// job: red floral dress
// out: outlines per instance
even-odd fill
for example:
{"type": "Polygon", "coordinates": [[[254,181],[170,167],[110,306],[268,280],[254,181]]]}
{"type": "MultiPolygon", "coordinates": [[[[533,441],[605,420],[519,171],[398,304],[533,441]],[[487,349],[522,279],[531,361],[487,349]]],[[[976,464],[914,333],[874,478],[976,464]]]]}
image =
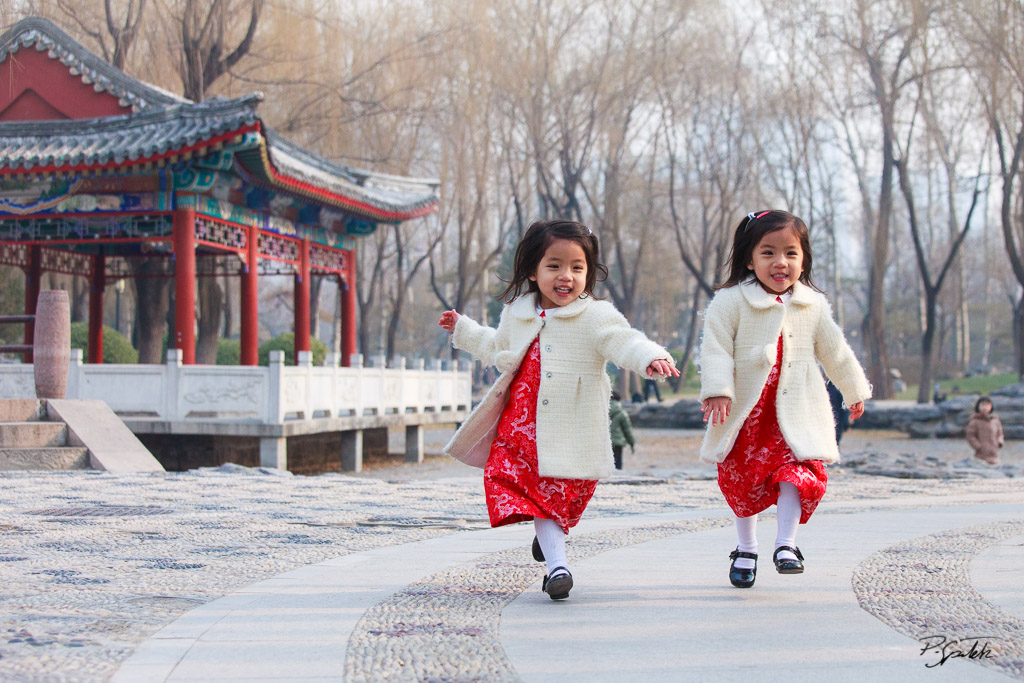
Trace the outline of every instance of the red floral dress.
{"type": "Polygon", "coordinates": [[[596,488],[597,480],[542,477],[538,475],[536,432],[537,396],[540,383],[540,353],[538,336],[531,346],[512,383],[508,402],[503,410],[484,473],[484,484],[487,506],[492,527],[531,520],[535,517],[551,519],[557,522],[565,532],[577,524],[596,488]]]}
{"type": "Polygon", "coordinates": [[[718,465],[718,482],[729,506],[738,517],[748,517],[758,513],[777,503],[780,482],[790,482],[798,488],[801,502],[801,524],[806,523],[824,495],[827,487],[827,475],[823,462],[819,460],[798,461],[785,441],[778,424],[776,402],[783,347],[783,340],[780,334],[777,349],[777,358],[759,400],[744,423],[733,447],[724,461],[718,465]]]}

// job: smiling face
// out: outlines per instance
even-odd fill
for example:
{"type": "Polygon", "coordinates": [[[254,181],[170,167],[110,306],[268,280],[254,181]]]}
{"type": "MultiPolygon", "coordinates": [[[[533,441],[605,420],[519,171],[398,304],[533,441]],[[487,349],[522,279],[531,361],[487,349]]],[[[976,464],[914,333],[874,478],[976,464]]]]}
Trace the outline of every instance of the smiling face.
{"type": "Polygon", "coordinates": [[[752,271],[765,290],[774,294],[781,294],[789,290],[799,279],[803,271],[804,255],[799,236],[792,228],[784,228],[765,234],[754,249],[748,269],[752,271]]]}
{"type": "Polygon", "coordinates": [[[546,309],[564,306],[574,301],[584,292],[587,276],[587,265],[585,252],[580,244],[572,240],[554,239],[547,248],[535,272],[528,278],[537,284],[540,295],[540,306],[546,309]]]}

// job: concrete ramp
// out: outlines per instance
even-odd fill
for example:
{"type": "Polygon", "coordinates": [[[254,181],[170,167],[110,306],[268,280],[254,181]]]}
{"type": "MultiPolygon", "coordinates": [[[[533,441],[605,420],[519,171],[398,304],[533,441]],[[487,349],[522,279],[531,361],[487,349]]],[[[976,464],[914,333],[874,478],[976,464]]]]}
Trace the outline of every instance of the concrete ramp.
{"type": "Polygon", "coordinates": [[[90,468],[115,472],[156,472],[165,471],[163,467],[105,402],[98,400],[60,400],[53,399],[45,401],[47,415],[50,421],[66,423],[68,430],[68,444],[88,448],[90,468]]]}

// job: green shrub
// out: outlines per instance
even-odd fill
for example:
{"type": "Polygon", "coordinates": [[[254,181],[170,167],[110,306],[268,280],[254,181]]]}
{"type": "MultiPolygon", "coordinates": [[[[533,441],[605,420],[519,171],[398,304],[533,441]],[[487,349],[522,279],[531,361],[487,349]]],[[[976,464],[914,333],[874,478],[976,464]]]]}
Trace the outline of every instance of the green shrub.
{"type": "Polygon", "coordinates": [[[222,339],[218,339],[218,344],[216,365],[240,365],[240,340],[234,339],[222,339]]]}
{"type": "MultiPolygon", "coordinates": [[[[287,332],[267,341],[259,346],[259,365],[269,365],[269,352],[273,350],[280,350],[285,352],[285,365],[295,365],[294,348],[294,336],[293,332],[287,332]]],[[[325,345],[315,338],[311,338],[310,343],[314,365],[322,365],[326,357],[327,349],[325,345]]]]}
{"type": "MultiPolygon", "coordinates": [[[[102,330],[103,350],[103,364],[138,364],[138,352],[131,344],[129,340],[111,327],[103,326],[102,330]]],[[[88,322],[70,323],[71,348],[82,349],[87,361],[88,358],[88,322]]]]}

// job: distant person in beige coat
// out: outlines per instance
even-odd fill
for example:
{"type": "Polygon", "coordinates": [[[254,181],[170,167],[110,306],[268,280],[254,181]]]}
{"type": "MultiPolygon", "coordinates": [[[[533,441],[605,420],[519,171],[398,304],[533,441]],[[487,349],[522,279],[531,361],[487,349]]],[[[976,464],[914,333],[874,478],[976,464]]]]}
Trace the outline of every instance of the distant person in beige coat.
{"type": "Polygon", "coordinates": [[[532,555],[549,566],[541,588],[553,601],[567,598],[573,582],[566,558],[565,536],[578,522],[600,478],[612,473],[613,461],[609,422],[610,384],[606,370],[607,361],[649,377],[680,376],[669,353],[630,325],[611,303],[593,298],[593,289],[600,275],[608,273],[599,260],[598,239],[587,226],[566,219],[532,223],[515,251],[512,280],[500,296],[506,302],[497,329],[483,326],[453,310],[444,312],[438,325],[453,333],[453,346],[470,352],[487,364],[494,364],[502,374],[447,445],[444,452],[461,461],[484,469],[484,488],[492,527],[532,520],[536,531],[532,555]]]}
{"type": "Polygon", "coordinates": [[[826,491],[825,464],[839,459],[833,414],[820,365],[842,393],[853,420],[861,416],[871,389],[860,365],[835,322],[827,300],[811,281],[812,254],[806,226],[800,218],[781,210],[749,213],[736,227],[727,281],[720,285],[705,314],[701,354],[701,400],[707,429],[701,450],[701,460],[718,463],[718,484],[736,517],[738,545],[731,555],[730,580],[735,587],[750,588],[755,582],[757,553],[756,521],[759,512],[777,504],[777,532],[773,561],[779,574],[803,573],[803,555],[794,542],[799,523],[806,523],[826,491]]]}
{"type": "Polygon", "coordinates": [[[975,451],[975,457],[991,465],[999,465],[999,450],[1004,444],[1004,435],[1000,419],[994,412],[994,407],[990,397],[984,396],[976,401],[975,412],[968,422],[966,433],[966,437],[969,444],[975,451]]]}

